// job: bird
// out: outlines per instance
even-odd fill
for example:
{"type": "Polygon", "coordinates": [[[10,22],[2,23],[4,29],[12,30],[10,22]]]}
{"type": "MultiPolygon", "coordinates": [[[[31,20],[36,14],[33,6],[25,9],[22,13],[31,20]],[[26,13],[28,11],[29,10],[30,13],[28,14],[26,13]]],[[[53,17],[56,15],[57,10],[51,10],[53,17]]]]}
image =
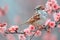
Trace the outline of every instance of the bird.
{"type": "Polygon", "coordinates": [[[37,11],[34,13],[35,14],[31,16],[27,21],[20,25],[27,24],[33,24],[31,25],[39,24],[43,24],[46,20],[48,16],[46,11],[44,11],[45,8],[44,7],[40,5],[41,6],[35,7],[37,8],[33,9],[37,11]]]}

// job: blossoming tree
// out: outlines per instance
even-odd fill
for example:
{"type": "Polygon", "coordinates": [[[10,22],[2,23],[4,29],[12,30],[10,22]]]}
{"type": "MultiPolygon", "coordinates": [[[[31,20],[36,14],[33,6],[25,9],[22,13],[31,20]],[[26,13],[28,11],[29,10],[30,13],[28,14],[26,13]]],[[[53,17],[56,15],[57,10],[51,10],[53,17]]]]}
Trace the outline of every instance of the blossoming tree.
{"type": "MultiPolygon", "coordinates": [[[[18,25],[14,25],[9,28],[6,28],[7,27],[7,23],[0,23],[0,33],[4,34],[8,38],[8,40],[16,40],[14,39],[13,34],[20,34],[18,36],[19,37],[19,40],[26,40],[27,36],[31,36],[30,40],[32,40],[32,39],[35,36],[37,37],[37,36],[41,36],[42,33],[42,31],[46,31],[47,32],[46,35],[43,37],[43,40],[58,40],[56,39],[56,36],[54,36],[50,34],[52,30],[53,29],[57,27],[57,28],[60,28],[60,11],[59,10],[60,10],[60,6],[58,5],[56,0],[48,0],[45,6],[42,5],[37,6],[34,10],[36,10],[35,14],[24,23],[20,25],[20,26],[24,24],[28,24],[29,26],[29,27],[19,32],[18,32],[19,29],[19,26],[18,25]],[[48,38],[51,37],[51,39],[48,38]],[[44,22],[42,23],[42,21],[44,22]],[[9,35],[6,34],[9,34],[9,35]],[[52,18],[54,18],[52,19],[52,18]],[[11,35],[9,36],[9,35],[11,35]]],[[[4,10],[2,8],[0,8],[0,15],[5,15],[7,11],[6,11],[7,10],[7,7],[6,6],[4,10]]]]}

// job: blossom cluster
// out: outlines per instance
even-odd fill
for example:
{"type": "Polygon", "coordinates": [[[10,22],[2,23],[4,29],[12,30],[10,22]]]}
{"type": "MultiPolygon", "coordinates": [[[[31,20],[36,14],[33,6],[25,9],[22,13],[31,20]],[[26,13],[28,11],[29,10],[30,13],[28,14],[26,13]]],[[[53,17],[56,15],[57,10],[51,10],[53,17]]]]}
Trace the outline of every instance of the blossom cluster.
{"type": "Polygon", "coordinates": [[[50,15],[52,12],[53,11],[58,11],[56,10],[60,9],[60,6],[58,5],[56,0],[48,0],[46,4],[46,10],[50,15]]]}

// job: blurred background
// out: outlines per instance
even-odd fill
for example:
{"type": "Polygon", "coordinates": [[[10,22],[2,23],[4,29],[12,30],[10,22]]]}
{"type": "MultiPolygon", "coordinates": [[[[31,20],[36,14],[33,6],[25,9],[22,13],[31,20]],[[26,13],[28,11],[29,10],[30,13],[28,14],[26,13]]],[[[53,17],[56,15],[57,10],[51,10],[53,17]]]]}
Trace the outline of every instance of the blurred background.
{"type": "MultiPolygon", "coordinates": [[[[11,26],[12,25],[19,25],[23,23],[34,14],[35,10],[33,9],[38,5],[46,5],[44,4],[48,1],[46,0],[0,0],[0,7],[5,7],[3,6],[8,5],[8,12],[5,16],[1,17],[0,18],[0,22],[7,22],[8,24],[7,28],[11,26]],[[16,23],[15,19],[17,19],[15,18],[19,17],[18,20],[19,18],[19,23],[16,23]]],[[[60,29],[54,29],[52,33],[53,34],[57,36],[57,40],[60,40],[60,32],[57,31],[60,29]]],[[[27,25],[22,25],[24,26],[19,26],[19,30],[23,30],[25,28],[29,26],[27,25]]],[[[35,37],[31,40],[42,40],[42,37],[43,35],[39,37],[35,37]]],[[[0,34],[0,40],[7,40],[7,38],[0,34]]],[[[17,34],[15,35],[14,33],[15,40],[19,40],[17,35],[19,34],[17,34]]],[[[60,0],[57,0],[58,4],[60,4],[60,0]]],[[[29,37],[26,39],[29,40],[31,38],[29,37]]],[[[46,32],[41,33],[44,34],[46,32]]]]}

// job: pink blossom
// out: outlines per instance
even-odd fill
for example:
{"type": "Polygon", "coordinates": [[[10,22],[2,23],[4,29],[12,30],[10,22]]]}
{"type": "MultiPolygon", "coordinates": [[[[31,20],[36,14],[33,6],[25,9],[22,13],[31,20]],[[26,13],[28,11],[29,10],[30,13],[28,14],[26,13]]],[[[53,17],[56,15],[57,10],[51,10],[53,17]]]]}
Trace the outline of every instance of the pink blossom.
{"type": "Polygon", "coordinates": [[[46,4],[46,8],[51,10],[57,10],[59,7],[56,1],[57,0],[48,0],[48,2],[46,4]],[[51,8],[52,9],[50,9],[50,8],[51,8]]]}
{"type": "Polygon", "coordinates": [[[47,9],[47,12],[50,16],[52,12],[52,9],[47,9]]]}
{"type": "Polygon", "coordinates": [[[35,26],[33,25],[29,25],[29,29],[31,30],[35,30],[35,26]]]}
{"type": "Polygon", "coordinates": [[[52,6],[53,10],[56,10],[60,7],[56,4],[52,4],[54,5],[52,6]]]}
{"type": "Polygon", "coordinates": [[[56,27],[55,26],[55,22],[53,21],[51,21],[47,24],[52,28],[56,27]]]}
{"type": "Polygon", "coordinates": [[[9,32],[14,33],[15,32],[14,28],[9,28],[8,30],[9,32]]]}
{"type": "Polygon", "coordinates": [[[46,7],[45,12],[46,10],[49,15],[52,13],[52,2],[48,2],[46,3],[46,7]]]}
{"type": "Polygon", "coordinates": [[[18,26],[16,25],[11,27],[7,30],[10,32],[14,32],[18,30],[18,26]]]}
{"type": "Polygon", "coordinates": [[[41,36],[41,31],[37,30],[35,34],[35,36],[41,36]]]}
{"type": "Polygon", "coordinates": [[[0,27],[0,33],[4,33],[4,32],[6,29],[6,27],[0,27]]]}
{"type": "Polygon", "coordinates": [[[7,23],[3,23],[3,25],[1,22],[0,27],[0,33],[4,33],[4,32],[6,29],[7,23]]]}
{"type": "Polygon", "coordinates": [[[0,23],[0,27],[6,27],[7,25],[7,23],[0,23]]]}
{"type": "Polygon", "coordinates": [[[60,12],[56,14],[60,19],[60,12]]]}
{"type": "Polygon", "coordinates": [[[25,34],[29,36],[33,35],[31,34],[33,33],[29,30],[31,29],[26,28],[28,29],[24,29],[25,34]]]}
{"type": "Polygon", "coordinates": [[[52,7],[53,3],[49,0],[48,2],[47,0],[46,7],[48,9],[52,9],[52,7]]]}
{"type": "Polygon", "coordinates": [[[47,2],[46,6],[51,7],[52,7],[52,2],[47,2]]]}
{"type": "Polygon", "coordinates": [[[59,21],[59,17],[57,16],[55,16],[54,19],[55,21],[59,21]]]}
{"type": "Polygon", "coordinates": [[[55,22],[50,20],[51,19],[47,19],[47,21],[45,23],[46,27],[48,24],[49,27],[54,28],[55,26],[55,22]]]}
{"type": "Polygon", "coordinates": [[[54,16],[54,20],[56,21],[59,21],[60,15],[60,11],[58,14],[57,12],[54,16]]]}
{"type": "Polygon", "coordinates": [[[19,36],[19,40],[26,40],[26,36],[25,38],[24,34],[20,34],[19,36]]]}

